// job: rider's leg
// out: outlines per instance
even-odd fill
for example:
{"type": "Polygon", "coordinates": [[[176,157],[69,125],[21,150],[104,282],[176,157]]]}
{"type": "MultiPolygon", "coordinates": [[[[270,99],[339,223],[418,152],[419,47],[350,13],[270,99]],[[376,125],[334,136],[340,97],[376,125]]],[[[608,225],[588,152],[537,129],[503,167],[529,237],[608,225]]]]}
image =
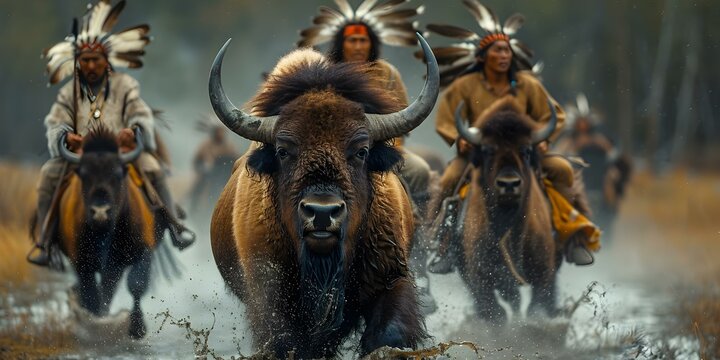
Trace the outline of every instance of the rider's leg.
{"type": "Polygon", "coordinates": [[[430,167],[422,158],[404,148],[402,152],[404,160],[404,164],[400,171],[400,174],[405,182],[408,184],[410,195],[414,203],[418,206],[420,212],[424,217],[424,213],[427,203],[429,197],[428,192],[430,173],[430,167]]]}
{"type": "Polygon", "coordinates": [[[49,234],[43,234],[42,229],[45,219],[48,215],[55,190],[61,179],[65,160],[59,157],[49,159],[41,168],[39,180],[37,186],[38,197],[37,214],[37,226],[41,229],[35,252],[28,255],[28,261],[34,264],[42,266],[47,266],[50,261],[49,247],[50,245],[50,238],[49,234]]]}
{"type": "MultiPolygon", "coordinates": [[[[429,204],[427,214],[427,223],[432,223],[438,215],[444,199],[453,195],[453,192],[460,181],[464,172],[468,165],[468,161],[463,156],[458,156],[449,163],[440,180],[440,189],[438,193],[434,195],[429,204]]],[[[452,271],[454,262],[457,256],[455,249],[449,242],[453,236],[444,236],[441,240],[439,247],[437,256],[429,266],[429,271],[435,273],[447,273],[452,271]]]]}
{"type": "MultiPolygon", "coordinates": [[[[577,195],[574,190],[574,171],[569,161],[563,157],[559,156],[546,156],[541,160],[541,165],[548,179],[553,185],[571,204],[575,203],[577,195]]],[[[593,255],[586,246],[587,239],[583,239],[583,233],[578,233],[571,238],[566,244],[562,244],[565,248],[566,261],[580,265],[591,265],[594,261],[593,255]]]]}
{"type": "MultiPolygon", "coordinates": [[[[156,159],[151,155],[147,153],[143,153],[140,157],[138,163],[142,170],[148,177],[161,200],[168,214],[179,224],[175,204],[167,183],[167,178],[164,171],[161,167],[156,159]]],[[[194,237],[190,237],[189,232],[183,227],[176,229],[172,224],[169,228],[172,233],[173,244],[180,249],[183,249],[194,242],[194,237]]]]}

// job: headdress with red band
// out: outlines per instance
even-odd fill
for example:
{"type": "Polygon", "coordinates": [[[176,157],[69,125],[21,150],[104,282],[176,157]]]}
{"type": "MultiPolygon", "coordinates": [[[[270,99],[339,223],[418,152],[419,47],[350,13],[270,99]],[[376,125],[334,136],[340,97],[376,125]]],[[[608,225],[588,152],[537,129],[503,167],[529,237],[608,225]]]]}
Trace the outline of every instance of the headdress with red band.
{"type": "Polygon", "coordinates": [[[497,41],[507,41],[513,52],[513,60],[518,70],[529,70],[533,69],[532,60],[533,52],[518,40],[512,37],[522,26],[524,22],[524,16],[517,13],[510,16],[502,25],[493,11],[476,0],[463,0],[463,4],[475,18],[482,31],[482,35],[467,29],[451,25],[427,24],[427,30],[450,38],[462,40],[462,42],[440,47],[434,47],[433,51],[440,66],[441,86],[447,86],[458,76],[465,73],[477,63],[476,57],[478,53],[497,41]]]}
{"type": "Polygon", "coordinates": [[[408,1],[388,0],[379,2],[375,0],[365,0],[354,10],[347,0],[335,0],[338,10],[325,6],[320,6],[318,15],[313,18],[313,26],[300,31],[300,40],[295,44],[299,47],[313,47],[327,42],[334,38],[340,31],[346,36],[363,33],[367,34],[369,29],[378,36],[379,41],[387,45],[402,46],[417,46],[417,40],[415,34],[417,30],[417,22],[411,22],[411,18],[424,12],[424,5],[416,8],[399,8],[399,6],[408,1]]]}
{"type": "Polygon", "coordinates": [[[125,6],[125,0],[122,0],[112,7],[109,0],[101,0],[94,6],[89,5],[88,10],[82,19],[82,23],[79,29],[74,29],[72,34],[68,36],[61,42],[44,51],[43,56],[49,59],[46,69],[49,79],[49,84],[55,84],[73,74],[75,56],[82,52],[102,52],[107,58],[112,67],[138,68],[142,66],[141,58],[144,54],[144,48],[151,40],[148,34],[149,26],[145,24],[132,27],[116,33],[111,32],[125,6]]]}

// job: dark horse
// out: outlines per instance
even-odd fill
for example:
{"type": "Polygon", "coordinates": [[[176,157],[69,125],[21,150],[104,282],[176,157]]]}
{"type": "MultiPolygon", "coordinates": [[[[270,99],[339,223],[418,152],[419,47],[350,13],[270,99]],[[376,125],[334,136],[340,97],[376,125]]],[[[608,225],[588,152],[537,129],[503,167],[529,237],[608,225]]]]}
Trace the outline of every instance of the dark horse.
{"type": "Polygon", "coordinates": [[[121,153],[113,133],[106,129],[98,128],[91,131],[83,143],[81,156],[65,148],[65,135],[60,138],[60,153],[63,158],[76,166],[59,204],[59,226],[57,234],[62,252],[70,259],[78,278],[76,290],[81,306],[96,315],[106,315],[120,279],[126,268],[131,268],[126,281],[134,302],[130,318],[129,335],[134,338],[144,338],[146,329],[140,305],[141,299],[148,287],[152,255],[161,233],[154,215],[139,187],[128,173],[135,170],[129,164],[139,158],[144,148],[140,129],[136,130],[136,149],[126,153],[121,153]]]}
{"type": "Polygon", "coordinates": [[[537,123],[520,111],[513,98],[509,97],[497,101],[483,116],[472,122],[479,127],[468,128],[460,117],[461,103],[456,114],[456,123],[460,136],[472,144],[471,161],[473,165],[469,190],[460,216],[462,229],[459,235],[462,245],[462,259],[459,264],[460,272],[475,299],[478,316],[496,325],[506,322],[506,313],[495,299],[494,289],[509,302],[516,312],[519,308],[520,301],[518,285],[527,283],[532,286],[531,310],[544,310],[550,314],[555,314],[556,272],[561,262],[561,252],[557,250],[551,223],[551,210],[540,181],[540,156],[536,146],[552,134],[557,122],[553,106],[549,103],[552,114],[550,122],[540,129],[537,123]]]}

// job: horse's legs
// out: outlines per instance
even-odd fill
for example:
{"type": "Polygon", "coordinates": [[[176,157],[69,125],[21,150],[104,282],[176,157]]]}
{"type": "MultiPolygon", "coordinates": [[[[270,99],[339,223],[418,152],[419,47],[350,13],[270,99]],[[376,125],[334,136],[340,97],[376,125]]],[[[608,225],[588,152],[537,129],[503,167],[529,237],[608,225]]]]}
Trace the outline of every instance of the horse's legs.
{"type": "Polygon", "coordinates": [[[146,333],[146,329],[140,304],[141,298],[148,289],[151,261],[151,252],[147,249],[138,261],[132,265],[131,269],[128,275],[127,282],[129,290],[133,298],[134,303],[130,318],[129,334],[132,338],[139,339],[144,337],[146,333]]]}
{"type": "Polygon", "coordinates": [[[111,262],[105,270],[101,277],[100,285],[101,297],[100,315],[107,315],[115,292],[116,292],[119,281],[123,273],[124,266],[115,262],[111,262]]]}
{"type": "Polygon", "coordinates": [[[76,289],[79,300],[80,306],[93,314],[99,315],[101,303],[100,295],[95,277],[95,272],[93,271],[82,269],[78,269],[77,273],[78,279],[78,283],[76,289]]]}

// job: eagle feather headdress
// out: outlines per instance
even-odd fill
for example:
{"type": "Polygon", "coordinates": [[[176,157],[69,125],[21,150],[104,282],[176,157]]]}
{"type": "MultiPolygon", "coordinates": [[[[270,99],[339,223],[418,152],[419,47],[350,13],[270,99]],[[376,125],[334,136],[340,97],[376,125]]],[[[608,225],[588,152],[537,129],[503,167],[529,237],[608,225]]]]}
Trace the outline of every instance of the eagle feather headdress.
{"type": "Polygon", "coordinates": [[[355,11],[346,0],[334,0],[339,10],[324,6],[320,6],[318,15],[313,18],[313,26],[300,31],[301,38],[297,43],[297,47],[313,47],[329,41],[347,25],[359,23],[367,25],[378,37],[381,43],[396,46],[413,46],[417,44],[416,33],[417,24],[411,21],[412,17],[423,13],[424,5],[416,8],[397,8],[410,0],[386,0],[379,3],[375,0],[364,0],[355,11]]]}
{"type": "Polygon", "coordinates": [[[533,70],[531,59],[534,53],[528,47],[518,40],[512,37],[522,26],[525,20],[524,16],[518,13],[511,15],[502,25],[497,16],[493,11],[476,0],[463,0],[463,4],[474,17],[483,33],[481,34],[467,29],[452,25],[428,24],[426,30],[447,37],[462,40],[462,42],[440,47],[434,47],[433,51],[441,68],[441,86],[447,86],[457,77],[473,67],[476,63],[476,55],[483,48],[498,40],[504,40],[508,42],[513,52],[513,61],[519,70],[533,70]]]}
{"type": "Polygon", "coordinates": [[[145,53],[144,48],[151,40],[148,34],[149,26],[145,24],[131,27],[116,33],[111,32],[125,6],[125,0],[122,0],[112,7],[109,0],[101,0],[94,6],[88,5],[88,10],[82,19],[82,24],[78,30],[77,18],[74,22],[72,34],[68,36],[61,42],[44,51],[43,57],[49,59],[46,69],[49,79],[49,84],[55,84],[73,74],[76,55],[85,50],[101,51],[106,55],[109,62],[112,67],[138,68],[142,66],[141,58],[145,53]]]}

